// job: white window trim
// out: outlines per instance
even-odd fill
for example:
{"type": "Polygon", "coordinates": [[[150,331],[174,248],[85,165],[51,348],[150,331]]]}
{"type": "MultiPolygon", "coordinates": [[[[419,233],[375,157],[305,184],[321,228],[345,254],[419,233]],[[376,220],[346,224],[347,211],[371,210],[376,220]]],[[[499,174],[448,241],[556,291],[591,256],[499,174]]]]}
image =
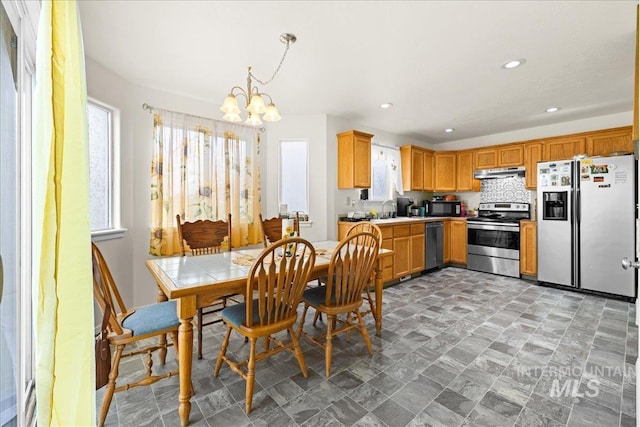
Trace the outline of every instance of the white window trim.
{"type": "Polygon", "coordinates": [[[25,94],[33,94],[33,83],[35,76],[36,39],[40,10],[40,3],[23,0],[1,0],[18,39],[18,124],[17,128],[19,145],[17,149],[17,182],[20,199],[16,206],[19,229],[15,248],[19,254],[18,281],[17,292],[18,304],[16,318],[19,340],[17,344],[18,371],[17,406],[17,425],[30,425],[33,421],[33,407],[35,403],[34,378],[34,363],[32,315],[32,250],[32,201],[33,197],[32,178],[32,99],[25,94]]]}
{"type": "Polygon", "coordinates": [[[110,155],[111,169],[111,198],[110,202],[111,214],[111,229],[91,231],[91,235],[92,241],[100,241],[114,239],[123,238],[127,229],[122,227],[121,218],[121,168],[120,109],[89,96],[87,96],[88,101],[110,111],[111,115],[110,131],[111,137],[110,155]]]}

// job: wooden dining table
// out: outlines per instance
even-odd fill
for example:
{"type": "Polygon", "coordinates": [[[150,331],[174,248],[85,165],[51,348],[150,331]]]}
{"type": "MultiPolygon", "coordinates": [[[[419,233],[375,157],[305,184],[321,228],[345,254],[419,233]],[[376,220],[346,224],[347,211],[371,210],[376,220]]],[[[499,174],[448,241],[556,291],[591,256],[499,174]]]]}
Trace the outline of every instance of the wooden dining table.
{"type": "MultiPolygon", "coordinates": [[[[207,306],[221,297],[232,294],[245,294],[247,277],[251,264],[259,255],[263,248],[235,250],[211,255],[160,258],[148,260],[145,264],[154,278],[159,289],[158,301],[173,299],[177,300],[177,316],[180,322],[178,340],[179,381],[180,385],[179,398],[179,413],[182,426],[188,425],[191,407],[192,385],[193,332],[192,321],[198,308],[207,306]]],[[[383,258],[391,256],[393,251],[381,248],[374,268],[375,274],[375,293],[373,314],[375,319],[376,333],[380,337],[382,326],[382,307],[383,283],[382,278],[383,258]]],[[[312,243],[316,251],[316,259],[309,281],[328,275],[329,262],[334,248],[338,245],[339,241],[321,241],[312,243]]]]}

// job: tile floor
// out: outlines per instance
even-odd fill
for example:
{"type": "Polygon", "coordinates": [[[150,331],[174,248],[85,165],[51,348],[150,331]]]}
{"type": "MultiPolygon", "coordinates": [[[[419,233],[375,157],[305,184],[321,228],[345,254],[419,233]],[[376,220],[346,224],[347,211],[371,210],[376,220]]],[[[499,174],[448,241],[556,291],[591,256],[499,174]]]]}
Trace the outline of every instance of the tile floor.
{"type": "MultiPolygon", "coordinates": [[[[293,356],[286,352],[258,363],[252,414],[244,413],[244,382],[224,364],[217,379],[211,374],[224,330],[220,324],[209,326],[205,336],[205,360],[194,358],[193,379],[196,394],[192,397],[191,426],[450,426],[473,425],[502,426],[632,426],[636,425],[635,372],[638,344],[638,329],[635,323],[636,305],[621,301],[543,287],[525,281],[454,268],[446,268],[385,289],[384,296],[382,338],[376,337],[370,326],[375,355],[369,356],[359,335],[352,335],[350,344],[342,337],[335,340],[334,359],[331,378],[325,378],[323,353],[309,342],[303,342],[304,355],[309,369],[309,378],[303,377],[293,356]]],[[[148,387],[142,387],[115,394],[107,420],[109,426],[180,426],[177,408],[178,379],[173,377],[148,387]]],[[[142,358],[124,362],[123,373],[127,376],[143,370],[142,358]]],[[[235,333],[228,350],[242,357],[248,346],[235,333]]],[[[101,403],[104,388],[97,394],[97,406],[101,403]]],[[[172,359],[166,367],[176,367],[172,359]]],[[[306,322],[313,318],[311,309],[306,322]]]]}

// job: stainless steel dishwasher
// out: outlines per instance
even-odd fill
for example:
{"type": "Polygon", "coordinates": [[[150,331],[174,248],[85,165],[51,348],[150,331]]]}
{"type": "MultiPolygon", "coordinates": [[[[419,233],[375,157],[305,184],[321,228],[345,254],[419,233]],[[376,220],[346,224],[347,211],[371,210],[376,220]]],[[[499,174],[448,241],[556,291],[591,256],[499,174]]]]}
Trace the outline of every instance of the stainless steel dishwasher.
{"type": "Polygon", "coordinates": [[[427,222],[425,226],[425,269],[430,269],[443,266],[443,222],[439,221],[437,222],[427,222]]]}

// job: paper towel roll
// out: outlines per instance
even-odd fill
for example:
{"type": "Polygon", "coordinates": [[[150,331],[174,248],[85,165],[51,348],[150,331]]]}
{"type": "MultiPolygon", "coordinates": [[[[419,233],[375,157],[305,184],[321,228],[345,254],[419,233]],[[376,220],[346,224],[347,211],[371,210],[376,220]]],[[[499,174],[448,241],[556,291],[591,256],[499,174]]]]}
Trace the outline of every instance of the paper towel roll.
{"type": "Polygon", "coordinates": [[[295,219],[282,219],[282,237],[296,237],[296,234],[294,224],[295,219]]]}

